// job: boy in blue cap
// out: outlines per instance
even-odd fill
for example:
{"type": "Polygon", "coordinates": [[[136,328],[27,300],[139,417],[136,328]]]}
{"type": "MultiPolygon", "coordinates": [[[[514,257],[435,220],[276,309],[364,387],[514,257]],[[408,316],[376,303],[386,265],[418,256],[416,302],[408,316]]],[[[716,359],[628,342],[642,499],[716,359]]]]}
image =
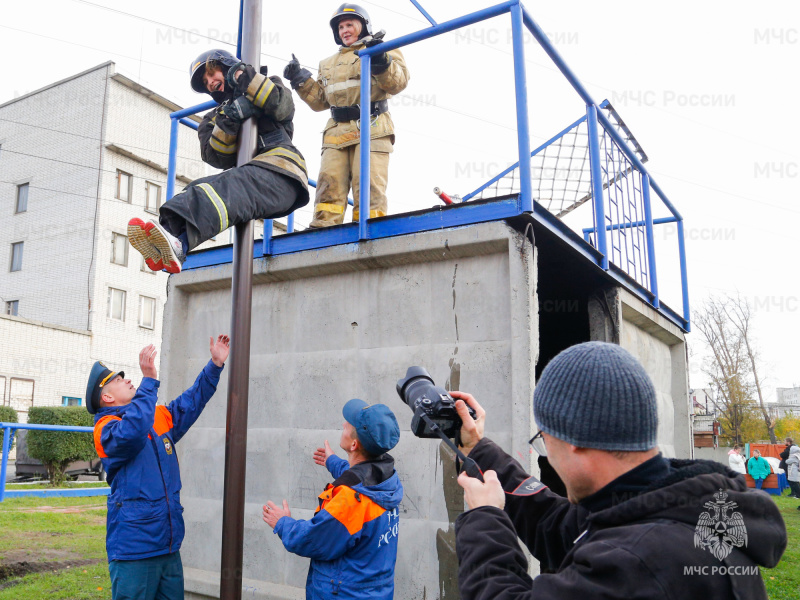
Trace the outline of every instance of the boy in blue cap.
{"type": "Polygon", "coordinates": [[[403,487],[394,468],[394,459],[386,453],[399,442],[399,427],[393,412],[383,404],[368,405],[364,400],[352,399],[343,408],[344,424],[339,446],[348,454],[348,461],[336,456],[326,440],[324,448],[318,448],[313,455],[314,462],[327,468],[335,480],[319,496],[319,506],[313,518],[307,521],[293,519],[286,499],[281,508],[270,501],[263,508],[263,519],[280,537],[286,549],[298,555],[311,558],[306,588],[306,600],[336,598],[343,600],[392,600],[394,591],[394,571],[397,553],[398,529],[398,508],[403,496],[403,487]]]}
{"type": "Polygon", "coordinates": [[[139,363],[144,376],[138,391],[123,372],[114,372],[99,361],[94,364],[86,387],[87,410],[95,415],[94,442],[111,487],[108,503],[106,542],[113,600],[182,600],[184,596],[183,570],[179,551],[185,533],[179,494],[181,487],[179,465],[174,446],[194,423],[215,391],[229,351],[229,336],[221,335],[210,340],[211,359],[192,386],[167,406],[156,404],[159,385],[155,363],[156,349],[150,344],[140,352],[139,363]]]}

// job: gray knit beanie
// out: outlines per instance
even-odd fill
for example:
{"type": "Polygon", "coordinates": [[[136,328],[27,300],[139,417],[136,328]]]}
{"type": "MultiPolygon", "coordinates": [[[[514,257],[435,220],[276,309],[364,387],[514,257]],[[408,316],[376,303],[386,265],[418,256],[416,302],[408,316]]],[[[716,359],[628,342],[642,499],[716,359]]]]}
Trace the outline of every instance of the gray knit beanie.
{"type": "Polygon", "coordinates": [[[543,432],[578,447],[623,451],[645,451],[657,446],[657,430],[658,422],[656,396],[653,384],[643,367],[629,352],[614,344],[599,342],[589,342],[570,347],[553,358],[544,370],[535,389],[533,405],[535,422],[543,432]]]}

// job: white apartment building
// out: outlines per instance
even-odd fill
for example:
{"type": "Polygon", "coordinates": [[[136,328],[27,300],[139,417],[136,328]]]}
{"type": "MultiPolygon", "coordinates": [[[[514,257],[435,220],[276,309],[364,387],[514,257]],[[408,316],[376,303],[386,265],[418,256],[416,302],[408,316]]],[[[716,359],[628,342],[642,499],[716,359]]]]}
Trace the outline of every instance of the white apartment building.
{"type": "MultiPolygon", "coordinates": [[[[114,62],[109,62],[0,105],[0,348],[0,402],[16,407],[23,421],[30,405],[84,405],[86,380],[93,361],[102,360],[113,369],[121,369],[138,384],[141,377],[137,353],[150,342],[160,347],[167,274],[150,272],[126,238],[127,223],[132,217],[157,218],[158,207],[165,201],[170,127],[169,113],[183,108],[114,71],[114,62]]],[[[216,172],[201,161],[197,133],[182,124],[179,128],[176,193],[189,181],[216,172]]],[[[205,245],[230,243],[227,232],[205,245]]],[[[255,235],[262,237],[260,222],[255,235]]]]}
{"type": "Polygon", "coordinates": [[[794,387],[790,388],[776,388],[776,403],[769,409],[771,416],[777,419],[788,415],[792,415],[796,416],[800,415],[800,387],[794,387]]]}

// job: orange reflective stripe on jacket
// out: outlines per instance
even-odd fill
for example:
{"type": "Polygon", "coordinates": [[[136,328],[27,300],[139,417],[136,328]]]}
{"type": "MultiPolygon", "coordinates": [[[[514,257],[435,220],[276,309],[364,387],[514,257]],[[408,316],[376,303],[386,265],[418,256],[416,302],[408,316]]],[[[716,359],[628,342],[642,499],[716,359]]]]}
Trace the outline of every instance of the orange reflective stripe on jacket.
{"type": "Polygon", "coordinates": [[[101,418],[95,425],[93,435],[95,448],[100,458],[107,458],[107,455],[104,451],[101,440],[102,432],[103,427],[112,420],[123,420],[119,417],[111,415],[101,418]]]}
{"type": "Polygon", "coordinates": [[[153,428],[158,436],[160,436],[169,431],[173,428],[173,422],[171,413],[164,405],[157,405],[156,409],[153,428]]]}
{"type": "MultiPolygon", "coordinates": [[[[159,437],[173,428],[173,422],[171,412],[164,406],[159,404],[156,409],[153,428],[159,437]]],[[[103,448],[101,439],[103,427],[113,420],[123,420],[117,416],[110,415],[101,418],[95,425],[93,434],[95,448],[100,458],[106,458],[108,457],[103,448]]],[[[152,437],[148,433],[148,438],[152,437]]]]}
{"type": "Polygon", "coordinates": [[[348,486],[341,485],[334,488],[328,487],[319,497],[322,501],[318,510],[325,510],[345,527],[350,535],[360,531],[365,523],[369,522],[381,516],[386,510],[366,496],[357,492],[348,486]]]}

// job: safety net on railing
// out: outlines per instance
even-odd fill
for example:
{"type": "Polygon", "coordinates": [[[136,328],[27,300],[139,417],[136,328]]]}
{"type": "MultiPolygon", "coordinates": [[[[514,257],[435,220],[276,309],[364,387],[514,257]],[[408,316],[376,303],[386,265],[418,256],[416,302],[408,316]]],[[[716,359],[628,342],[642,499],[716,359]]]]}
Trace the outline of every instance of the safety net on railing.
{"type": "MultiPolygon", "coordinates": [[[[560,217],[575,209],[591,199],[591,175],[586,118],[582,118],[532,154],[531,163],[533,198],[550,212],[560,217]]],[[[520,192],[519,168],[518,166],[474,195],[468,195],[465,199],[478,199],[491,198],[520,192]]],[[[643,162],[647,162],[647,156],[620,117],[607,101],[600,106],[619,133],[631,146],[643,162]]]]}
{"type": "MultiPolygon", "coordinates": [[[[647,287],[649,268],[647,259],[645,226],[636,225],[644,222],[644,214],[641,175],[600,123],[600,160],[603,186],[606,223],[608,228],[609,260],[642,285],[647,287]]],[[[531,164],[533,199],[557,217],[562,217],[592,199],[591,172],[587,121],[584,116],[532,153],[531,164]]],[[[520,170],[516,165],[507,173],[478,192],[468,195],[465,200],[492,198],[520,192],[520,170]]],[[[630,146],[642,163],[647,161],[646,154],[619,115],[607,101],[600,106],[618,133],[630,146]]],[[[596,244],[591,236],[589,242],[596,244]]]]}
{"type": "MultiPolygon", "coordinates": [[[[610,135],[603,128],[600,140],[600,164],[604,186],[604,205],[609,257],[609,261],[621,269],[645,288],[649,288],[649,264],[647,250],[642,175],[634,166],[610,135]]],[[[590,236],[590,243],[594,241],[590,236]]]]}

